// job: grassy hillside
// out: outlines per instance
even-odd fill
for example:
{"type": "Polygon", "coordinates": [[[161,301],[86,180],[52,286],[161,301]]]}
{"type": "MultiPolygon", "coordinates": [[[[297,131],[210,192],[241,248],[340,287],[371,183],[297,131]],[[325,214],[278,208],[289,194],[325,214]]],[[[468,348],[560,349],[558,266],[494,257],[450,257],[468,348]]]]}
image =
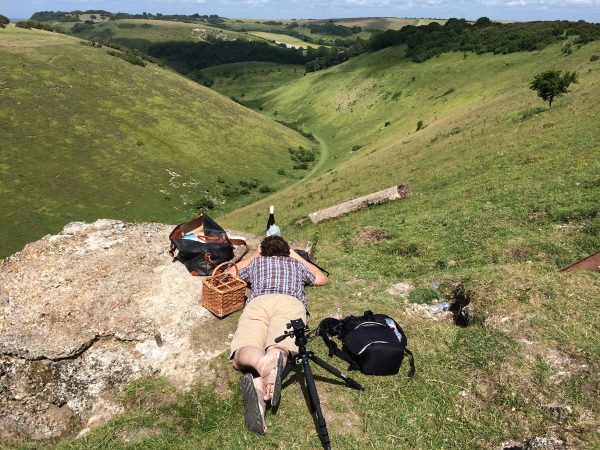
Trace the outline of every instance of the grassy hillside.
{"type": "MultiPolygon", "coordinates": [[[[596,109],[599,100],[600,62],[590,57],[600,54],[600,44],[588,44],[565,58],[557,46],[538,53],[518,53],[506,56],[447,54],[419,65],[403,60],[401,49],[388,49],[288,83],[262,98],[262,108],[315,133],[333,154],[318,178],[221,217],[222,224],[261,233],[268,203],[277,205],[276,215],[286,238],[311,238],[317,245],[316,261],[331,271],[329,286],[309,290],[313,328],[322,317],[358,314],[367,309],[391,314],[403,325],[417,361],[417,376],[410,383],[403,377],[371,377],[352,373],[367,388],[361,394],[329,380],[329,376],[316,367],[318,388],[334,448],[417,449],[490,449],[509,439],[523,440],[546,435],[565,441],[570,449],[600,448],[600,332],[600,274],[591,272],[559,273],[558,268],[600,248],[600,131],[596,109]],[[296,220],[323,206],[406,181],[414,193],[409,199],[375,207],[321,224],[297,227],[296,220]],[[577,70],[581,81],[549,111],[527,86],[533,75],[547,68],[577,70]],[[423,314],[424,304],[444,298],[462,306],[456,318],[423,314]],[[388,291],[389,287],[408,278],[417,285],[406,301],[388,291]],[[415,131],[420,119],[425,127],[415,131]]],[[[64,443],[64,449],[110,446],[117,448],[320,448],[297,378],[285,384],[279,413],[267,416],[269,435],[260,437],[244,431],[236,375],[224,355],[210,367],[219,377],[173,399],[163,380],[146,379],[134,384],[122,399],[127,412],[84,438],[64,443]]],[[[225,343],[238,314],[214,324],[215,332],[225,343]]],[[[327,359],[325,345],[314,340],[308,347],[327,359]]],[[[331,363],[344,369],[340,359],[331,363]]]]}
{"type": "Polygon", "coordinates": [[[412,25],[416,26],[425,25],[431,22],[437,22],[442,24],[446,21],[438,19],[399,18],[391,17],[373,17],[369,18],[359,18],[335,19],[334,24],[343,25],[348,27],[359,26],[365,30],[385,30],[389,29],[396,30],[408,25],[412,25]]]}
{"type": "Polygon", "coordinates": [[[205,78],[213,81],[211,88],[229,97],[234,96],[245,103],[254,101],[261,98],[266,94],[280,86],[303,76],[304,72],[304,67],[300,65],[293,65],[264,62],[250,62],[227,64],[204,69],[200,72],[205,78]]]}
{"type": "Polygon", "coordinates": [[[111,40],[135,48],[146,49],[154,43],[163,42],[196,42],[211,39],[229,40],[240,39],[256,39],[251,36],[212,27],[202,23],[190,23],[162,20],[130,19],[121,19],[119,20],[99,21],[92,25],[85,25],[81,22],[51,22],[52,26],[83,39],[102,40],[111,40]],[[78,28],[74,31],[73,26],[77,23],[78,28]]]}
{"type": "Polygon", "coordinates": [[[31,31],[9,27],[0,31],[0,57],[3,66],[1,78],[0,131],[3,149],[0,157],[1,191],[0,256],[6,256],[46,233],[55,232],[69,221],[107,217],[131,220],[153,220],[174,223],[192,216],[197,208],[213,203],[217,208],[230,208],[262,195],[258,192],[261,185],[276,189],[294,180],[288,147],[309,146],[307,141],[296,133],[172,72],[149,63],[143,68],[108,54],[106,47],[92,48],[69,36],[35,30],[31,31]],[[241,186],[239,180],[247,180],[254,189],[241,186]]]}
{"type": "MultiPolygon", "coordinates": [[[[561,273],[557,269],[600,248],[600,130],[597,111],[600,95],[600,43],[589,43],[566,57],[556,45],[539,52],[504,55],[445,54],[418,65],[404,59],[401,47],[358,57],[342,65],[292,80],[267,93],[254,92],[256,108],[314,133],[331,153],[314,179],[220,217],[223,225],[262,233],[268,204],[276,204],[276,216],[286,238],[309,238],[316,243],[316,261],[331,272],[329,286],[308,290],[314,328],[323,317],[356,314],[368,309],[393,315],[403,325],[416,358],[417,376],[410,383],[403,377],[374,377],[352,374],[367,390],[358,393],[329,380],[329,376],[315,367],[319,391],[334,449],[490,449],[509,439],[525,440],[537,436],[555,436],[575,449],[600,448],[600,274],[592,272],[561,273]],[[319,225],[296,226],[296,221],[318,208],[407,181],[414,192],[408,199],[374,207],[319,225]],[[550,68],[577,70],[580,81],[568,95],[555,101],[552,111],[527,87],[534,74],[550,68]],[[460,308],[455,317],[426,315],[426,304],[442,299],[453,300],[460,308]],[[417,286],[406,300],[389,292],[389,287],[407,279],[417,286]]],[[[163,380],[151,378],[136,382],[120,398],[127,412],[81,439],[68,440],[60,449],[112,448],[319,448],[319,442],[296,377],[285,384],[279,413],[267,416],[269,435],[260,437],[244,431],[236,374],[224,354],[208,368],[217,376],[186,393],[177,393],[163,380]]],[[[214,321],[211,338],[226,345],[239,313],[222,321],[214,321]]],[[[325,345],[314,340],[308,347],[327,359],[325,345]]],[[[254,74],[260,79],[270,74],[245,72],[240,78],[250,87],[254,74]]],[[[214,86],[233,93],[224,76],[214,86]]],[[[340,360],[331,361],[336,367],[346,368],[340,360]]]]}
{"type": "MultiPolygon", "coordinates": [[[[318,74],[310,74],[265,96],[260,106],[317,134],[329,147],[333,158],[327,171],[300,190],[291,189],[224,217],[222,222],[259,231],[267,203],[275,203],[285,236],[311,238],[318,242],[317,261],[332,271],[330,287],[310,293],[317,320],[328,315],[356,313],[371,307],[400,318],[414,344],[421,371],[418,379],[407,385],[402,379],[366,380],[372,390],[363,397],[332,387],[328,407],[348,420],[356,414],[356,428],[374,433],[367,437],[350,429],[338,430],[337,441],[355,448],[369,444],[376,448],[492,448],[503,440],[553,433],[579,449],[599,446],[600,403],[599,399],[600,335],[596,327],[600,314],[600,276],[596,272],[561,274],[557,269],[600,249],[600,131],[596,106],[600,100],[599,44],[592,42],[565,58],[556,45],[541,52],[506,55],[446,54],[420,65],[405,61],[399,48],[364,56],[318,74]],[[295,227],[296,220],[319,208],[402,182],[410,183],[414,195],[407,200],[376,207],[316,226],[295,227]],[[428,302],[440,297],[470,304],[471,326],[464,328],[418,316],[387,292],[389,285],[411,278],[418,287],[409,302],[428,302]],[[577,70],[581,81],[550,110],[527,86],[534,74],[550,68],[577,70]],[[561,419],[552,415],[547,404],[567,405],[573,411],[561,419]],[[421,119],[426,128],[415,131],[421,119]]],[[[283,419],[275,418],[277,425],[285,427],[283,419]]]]}

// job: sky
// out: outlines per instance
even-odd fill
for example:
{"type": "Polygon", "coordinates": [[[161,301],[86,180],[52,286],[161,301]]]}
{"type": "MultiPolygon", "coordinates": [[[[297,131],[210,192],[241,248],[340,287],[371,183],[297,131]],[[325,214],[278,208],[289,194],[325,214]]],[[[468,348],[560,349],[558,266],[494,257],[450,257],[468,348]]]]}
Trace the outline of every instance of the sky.
{"type": "Polygon", "coordinates": [[[493,20],[514,20],[518,21],[541,20],[584,20],[591,22],[600,23],[600,0],[400,0],[310,0],[306,1],[294,0],[152,0],[148,1],[134,0],[0,0],[0,14],[13,18],[29,18],[33,12],[46,10],[61,11],[101,9],[113,12],[179,14],[217,14],[224,17],[235,18],[262,18],[266,19],[285,18],[334,18],[367,17],[456,18],[476,19],[485,16],[493,20]]]}

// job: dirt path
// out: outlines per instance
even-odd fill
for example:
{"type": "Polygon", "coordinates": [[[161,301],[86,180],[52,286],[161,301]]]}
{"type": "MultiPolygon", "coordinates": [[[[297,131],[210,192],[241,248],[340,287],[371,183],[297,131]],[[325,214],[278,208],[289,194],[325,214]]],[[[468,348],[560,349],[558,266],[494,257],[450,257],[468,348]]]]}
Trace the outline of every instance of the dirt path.
{"type": "Polygon", "coordinates": [[[299,181],[293,185],[300,183],[308,181],[311,179],[315,178],[322,173],[323,166],[330,156],[329,152],[329,148],[325,141],[321,138],[313,133],[315,137],[319,144],[320,150],[320,156],[318,160],[311,170],[299,181]]]}

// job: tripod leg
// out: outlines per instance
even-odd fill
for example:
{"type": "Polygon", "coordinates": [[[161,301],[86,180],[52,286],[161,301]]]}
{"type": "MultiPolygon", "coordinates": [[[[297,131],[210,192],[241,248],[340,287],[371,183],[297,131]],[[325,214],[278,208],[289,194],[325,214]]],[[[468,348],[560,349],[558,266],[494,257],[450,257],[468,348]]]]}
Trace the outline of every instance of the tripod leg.
{"type": "Polygon", "coordinates": [[[309,396],[316,418],[318,432],[324,449],[326,450],[330,450],[330,442],[325,420],[320,406],[320,402],[314,379],[309,363],[308,359],[304,359],[303,364],[304,372],[306,380],[309,396]]]}
{"type": "Polygon", "coordinates": [[[290,359],[288,359],[287,363],[284,367],[281,377],[282,383],[289,374],[297,363],[295,361],[295,357],[290,357],[290,359]]]}
{"type": "Polygon", "coordinates": [[[318,357],[311,353],[309,353],[309,358],[315,362],[318,365],[333,375],[336,376],[345,381],[346,384],[354,389],[359,390],[364,390],[363,386],[339,370],[332,366],[327,363],[318,357]]]}

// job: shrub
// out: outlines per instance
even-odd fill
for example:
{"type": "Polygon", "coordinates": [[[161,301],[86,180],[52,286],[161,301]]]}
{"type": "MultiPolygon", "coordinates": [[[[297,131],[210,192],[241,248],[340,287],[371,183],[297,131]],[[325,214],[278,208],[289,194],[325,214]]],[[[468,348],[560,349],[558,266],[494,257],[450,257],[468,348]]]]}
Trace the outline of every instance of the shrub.
{"type": "Polygon", "coordinates": [[[225,181],[220,175],[219,177],[217,177],[216,181],[218,182],[216,183],[221,183],[221,184],[225,183],[225,181]]]}
{"type": "Polygon", "coordinates": [[[362,147],[362,145],[354,145],[352,148],[351,152],[352,150],[352,152],[360,150],[362,147]]]}
{"type": "Polygon", "coordinates": [[[10,21],[6,16],[0,15],[0,28],[5,28],[6,25],[10,23],[10,21]]]}
{"type": "Polygon", "coordinates": [[[417,122],[416,131],[418,131],[424,128],[424,124],[423,120],[420,120],[417,122]]]}
{"type": "Polygon", "coordinates": [[[137,141],[137,146],[144,146],[144,143],[140,140],[137,141]]]}
{"type": "Polygon", "coordinates": [[[243,187],[249,189],[253,189],[259,186],[259,181],[255,179],[245,180],[243,179],[239,181],[239,184],[243,187]]]}
{"type": "Polygon", "coordinates": [[[214,204],[213,200],[207,197],[202,197],[196,201],[193,206],[197,211],[202,210],[210,209],[214,209],[214,204]]]}
{"type": "Polygon", "coordinates": [[[262,193],[267,193],[272,192],[272,188],[268,185],[261,185],[259,188],[259,192],[262,193]]]}
{"type": "Polygon", "coordinates": [[[300,163],[306,163],[311,162],[315,160],[315,155],[313,149],[305,149],[301,146],[299,146],[298,149],[289,148],[288,150],[291,156],[292,161],[300,163]]]}
{"type": "Polygon", "coordinates": [[[600,60],[600,55],[597,55],[595,54],[590,57],[590,62],[594,62],[600,60]]]}
{"type": "Polygon", "coordinates": [[[120,58],[128,62],[133,65],[142,66],[140,67],[145,67],[146,65],[142,59],[132,53],[126,52],[118,52],[110,50],[109,51],[108,49],[107,54],[120,58]]]}
{"type": "Polygon", "coordinates": [[[285,175],[285,170],[284,168],[280,168],[277,170],[277,174],[280,175],[285,175]]]}
{"type": "Polygon", "coordinates": [[[397,100],[401,97],[402,93],[402,91],[397,91],[399,92],[394,93],[392,97],[392,100],[396,101],[397,100]]]}
{"type": "Polygon", "coordinates": [[[384,125],[384,128],[390,126],[391,124],[391,122],[390,121],[386,121],[384,125]]]}
{"type": "Polygon", "coordinates": [[[49,25],[44,23],[28,20],[30,21],[20,21],[15,23],[16,27],[27,29],[38,29],[52,32],[54,29],[49,25]]]}
{"type": "Polygon", "coordinates": [[[293,169],[298,170],[304,170],[308,169],[308,164],[306,163],[298,163],[293,166],[293,169]]]}
{"type": "Polygon", "coordinates": [[[87,25],[83,23],[75,23],[71,28],[71,33],[74,34],[78,34],[85,31],[90,30],[90,25],[87,25]]]}

